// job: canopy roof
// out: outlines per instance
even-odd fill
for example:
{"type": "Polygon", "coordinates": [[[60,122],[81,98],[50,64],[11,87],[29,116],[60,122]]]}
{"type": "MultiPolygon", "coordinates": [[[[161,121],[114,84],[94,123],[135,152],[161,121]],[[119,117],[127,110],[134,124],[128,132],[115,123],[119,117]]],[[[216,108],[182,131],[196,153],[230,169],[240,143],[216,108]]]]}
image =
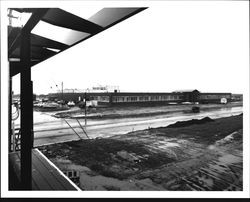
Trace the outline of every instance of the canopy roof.
{"type": "Polygon", "coordinates": [[[13,13],[11,12],[22,15],[29,14],[30,16],[22,27],[15,27],[11,25],[8,26],[8,59],[10,63],[10,76],[13,76],[21,72],[22,69],[20,59],[21,34],[23,30],[30,31],[30,41],[31,45],[30,50],[31,50],[30,57],[30,66],[35,65],[69,48],[97,34],[122,21],[146,9],[145,7],[118,7],[120,8],[113,7],[111,8],[102,8],[97,10],[88,17],[84,16],[84,11],[77,14],[58,8],[10,8],[10,19],[18,18],[11,14],[13,13]]]}

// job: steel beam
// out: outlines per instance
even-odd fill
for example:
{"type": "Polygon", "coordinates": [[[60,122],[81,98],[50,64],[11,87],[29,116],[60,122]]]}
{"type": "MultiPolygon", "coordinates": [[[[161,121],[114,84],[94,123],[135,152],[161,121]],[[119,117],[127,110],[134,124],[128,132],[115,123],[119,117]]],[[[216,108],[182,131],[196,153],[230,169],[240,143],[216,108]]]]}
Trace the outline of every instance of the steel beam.
{"type": "MultiPolygon", "coordinates": [[[[24,68],[23,67],[20,61],[14,61],[16,62],[11,61],[9,62],[10,64],[10,76],[12,77],[22,72],[24,68]]],[[[30,63],[30,67],[31,67],[39,63],[41,61],[31,61],[30,63]]]]}
{"type": "MultiPolygon", "coordinates": [[[[38,8],[40,9],[36,9],[36,10],[32,15],[28,21],[22,29],[22,32],[25,32],[30,33],[31,31],[41,19],[47,12],[50,9],[48,8],[38,8]]],[[[21,35],[20,33],[16,38],[11,45],[8,50],[8,54],[11,55],[11,53],[20,45],[20,41],[21,35]]]]}
{"type": "Polygon", "coordinates": [[[22,190],[32,190],[32,153],[31,153],[33,145],[33,85],[31,79],[31,35],[31,31],[41,19],[48,10],[48,8],[40,8],[35,10],[35,11],[22,29],[20,34],[16,38],[9,48],[8,52],[9,56],[20,44],[20,54],[21,74],[20,79],[21,87],[20,91],[21,111],[21,124],[20,122],[21,128],[21,180],[22,190]]]}
{"type": "Polygon", "coordinates": [[[30,33],[22,30],[21,37],[21,62],[23,71],[21,73],[21,95],[20,99],[21,103],[21,182],[23,190],[31,190],[32,175],[31,156],[32,145],[33,127],[33,93],[31,77],[30,58],[30,33]]]}
{"type": "Polygon", "coordinates": [[[51,8],[42,19],[44,21],[53,25],[82,32],[93,34],[97,33],[101,31],[102,31],[103,27],[99,25],[85,19],[79,17],[75,15],[63,10],[58,8],[51,8]]]}

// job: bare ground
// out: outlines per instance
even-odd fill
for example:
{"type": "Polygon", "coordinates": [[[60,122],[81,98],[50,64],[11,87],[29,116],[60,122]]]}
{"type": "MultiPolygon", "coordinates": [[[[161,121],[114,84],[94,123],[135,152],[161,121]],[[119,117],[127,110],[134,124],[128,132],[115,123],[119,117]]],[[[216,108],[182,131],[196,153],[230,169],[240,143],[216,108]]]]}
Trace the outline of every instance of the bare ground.
{"type": "MultiPolygon", "coordinates": [[[[150,116],[168,114],[182,112],[186,113],[190,113],[192,108],[193,104],[189,105],[189,104],[180,104],[176,105],[172,105],[152,106],[119,106],[90,108],[87,108],[87,112],[86,115],[88,119],[121,118],[143,117],[150,116]]],[[[85,118],[85,111],[84,109],[80,109],[76,107],[70,110],[66,111],[59,112],[54,114],[55,117],[60,118],[85,118]]],[[[201,111],[207,111],[213,109],[229,108],[233,107],[242,106],[242,102],[230,102],[225,105],[221,104],[199,104],[198,106],[200,107],[201,111]]]]}
{"type": "Polygon", "coordinates": [[[146,130],[133,132],[108,138],[75,141],[39,147],[42,152],[63,171],[77,171],[80,178],[73,178],[82,190],[176,190],[180,191],[185,190],[211,190],[215,191],[226,190],[242,190],[242,174],[243,170],[242,153],[242,119],[243,115],[217,119],[198,124],[195,121],[183,126],[176,124],[171,127],[153,128],[146,130]]]}

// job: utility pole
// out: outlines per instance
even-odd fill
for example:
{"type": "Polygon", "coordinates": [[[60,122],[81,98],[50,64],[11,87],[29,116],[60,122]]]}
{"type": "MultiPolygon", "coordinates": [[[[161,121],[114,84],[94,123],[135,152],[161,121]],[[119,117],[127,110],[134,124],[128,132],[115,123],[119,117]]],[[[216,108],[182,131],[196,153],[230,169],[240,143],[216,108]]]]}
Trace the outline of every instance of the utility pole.
{"type": "Polygon", "coordinates": [[[86,120],[87,116],[86,118],[87,110],[87,104],[86,100],[87,98],[87,94],[85,90],[85,127],[87,124],[87,118],[86,120]]]}
{"type": "Polygon", "coordinates": [[[62,89],[62,99],[64,105],[63,96],[63,82],[61,83],[62,89]]]}

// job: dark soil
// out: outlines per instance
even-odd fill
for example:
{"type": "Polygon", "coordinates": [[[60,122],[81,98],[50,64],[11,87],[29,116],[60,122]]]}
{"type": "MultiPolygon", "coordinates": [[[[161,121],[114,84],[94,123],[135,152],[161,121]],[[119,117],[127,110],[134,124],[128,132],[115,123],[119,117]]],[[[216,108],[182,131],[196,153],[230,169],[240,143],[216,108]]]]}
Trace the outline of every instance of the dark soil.
{"type": "Polygon", "coordinates": [[[243,128],[243,114],[240,115],[212,120],[208,117],[201,120],[194,120],[183,122],[178,122],[169,127],[153,128],[147,130],[137,131],[115,137],[83,140],[61,143],[38,147],[49,159],[65,158],[77,165],[82,165],[88,167],[97,174],[108,177],[112,177],[120,179],[126,179],[147,170],[154,170],[172,163],[179,161],[183,157],[188,158],[188,155],[184,155],[185,148],[180,147],[177,151],[176,147],[171,150],[177,154],[177,159],[170,155],[168,155],[169,149],[164,152],[160,150],[156,151],[150,148],[154,140],[164,138],[171,138],[183,140],[185,139],[203,146],[195,148],[198,153],[209,145],[215,144],[216,141],[222,139],[230,134],[243,128]],[[134,156],[134,160],[124,158],[118,154],[122,152],[134,156]],[[147,142],[140,141],[145,137],[147,138],[147,142]],[[183,149],[183,152],[179,151],[183,149]]]}
{"type": "Polygon", "coordinates": [[[240,114],[240,115],[222,118],[217,119],[213,120],[207,117],[203,120],[197,121],[193,120],[184,122],[181,122],[173,124],[175,126],[180,126],[178,127],[168,127],[154,128],[150,129],[150,132],[162,136],[173,137],[192,138],[194,142],[197,142],[207,144],[211,144],[215,143],[215,141],[219,140],[232,133],[243,128],[243,114],[240,114]]]}
{"type": "Polygon", "coordinates": [[[101,139],[83,140],[64,143],[58,143],[60,144],[38,147],[48,158],[62,157],[70,160],[74,163],[80,165],[84,165],[88,167],[92,170],[104,176],[111,177],[115,177],[119,179],[124,179],[128,177],[134,170],[151,169],[155,168],[167,163],[173,162],[175,159],[167,156],[163,153],[154,153],[152,152],[142,144],[121,140],[107,138],[105,139],[101,139]],[[136,154],[138,158],[132,162],[122,158],[116,154],[121,151],[125,151],[129,153],[136,154]],[[117,164],[122,165],[123,172],[118,172],[115,170],[110,169],[111,166],[117,164]]]}
{"type": "Polygon", "coordinates": [[[166,127],[168,128],[177,128],[181,127],[190,126],[196,124],[202,124],[210,122],[213,122],[214,120],[208,117],[204,117],[206,118],[200,119],[202,120],[194,119],[187,121],[179,121],[174,124],[171,124],[166,127]]]}

